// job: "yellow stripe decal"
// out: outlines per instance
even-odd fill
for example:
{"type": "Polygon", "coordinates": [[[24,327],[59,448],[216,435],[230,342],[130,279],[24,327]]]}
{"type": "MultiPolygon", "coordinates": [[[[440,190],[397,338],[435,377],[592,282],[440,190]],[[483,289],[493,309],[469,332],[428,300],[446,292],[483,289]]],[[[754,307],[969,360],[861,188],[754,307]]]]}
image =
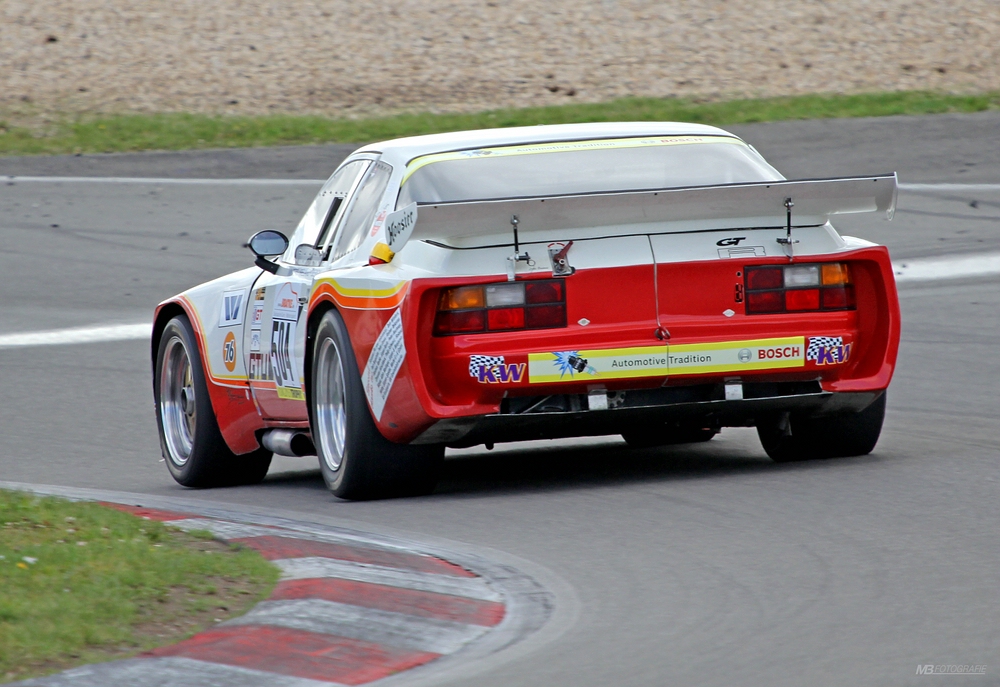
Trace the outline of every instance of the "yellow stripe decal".
{"type": "Polygon", "coordinates": [[[651,137],[608,139],[531,144],[516,146],[508,146],[434,154],[418,157],[410,162],[401,184],[406,182],[411,175],[422,167],[436,162],[489,157],[506,157],[524,155],[604,149],[618,149],[668,146],[707,143],[726,143],[740,145],[747,145],[739,139],[727,136],[657,136],[651,137]]]}
{"type": "Polygon", "coordinates": [[[386,289],[354,288],[345,287],[334,279],[325,279],[317,282],[313,287],[313,292],[321,283],[329,283],[335,290],[340,295],[351,297],[374,298],[383,298],[390,297],[396,294],[406,285],[407,281],[402,281],[391,287],[386,289]]]}
{"type": "Polygon", "coordinates": [[[735,373],[774,369],[801,368],[805,363],[804,336],[739,341],[554,352],[529,354],[529,383],[544,383],[693,375],[700,374],[735,373]]]}

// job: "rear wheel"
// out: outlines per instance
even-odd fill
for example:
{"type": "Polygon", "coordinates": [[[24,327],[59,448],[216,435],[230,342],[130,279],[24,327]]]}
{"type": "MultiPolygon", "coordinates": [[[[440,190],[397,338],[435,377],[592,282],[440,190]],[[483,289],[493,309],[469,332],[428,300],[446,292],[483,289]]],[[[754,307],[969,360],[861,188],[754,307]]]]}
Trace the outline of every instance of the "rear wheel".
{"type": "Polygon", "coordinates": [[[763,448],[775,462],[794,462],[820,458],[830,458],[866,455],[873,450],[879,438],[884,418],[887,394],[883,392],[872,404],[860,412],[823,417],[810,418],[792,413],[758,423],[757,430],[763,448]]]}
{"type": "Polygon", "coordinates": [[[416,446],[392,443],[380,433],[369,411],[355,357],[344,322],[337,311],[331,309],[323,317],[317,330],[313,352],[311,403],[312,432],[323,477],[331,493],[341,498],[354,500],[430,493],[436,485],[444,457],[444,447],[439,445],[416,446]]]}
{"type": "Polygon", "coordinates": [[[184,487],[206,487],[260,482],[266,476],[272,454],[264,449],[238,456],[230,451],[221,434],[210,400],[201,360],[194,333],[187,316],[179,315],[168,322],[160,338],[154,380],[154,394],[162,454],[172,477],[184,487]]]}

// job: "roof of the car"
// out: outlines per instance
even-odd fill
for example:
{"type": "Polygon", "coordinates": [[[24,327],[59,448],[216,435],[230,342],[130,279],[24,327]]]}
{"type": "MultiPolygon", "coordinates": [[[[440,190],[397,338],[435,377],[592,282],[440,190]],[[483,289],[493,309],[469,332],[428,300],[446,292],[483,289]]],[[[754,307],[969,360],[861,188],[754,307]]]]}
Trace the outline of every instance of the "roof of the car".
{"type": "Polygon", "coordinates": [[[357,153],[381,153],[385,161],[394,165],[404,165],[414,158],[430,154],[487,147],[578,140],[656,136],[698,135],[736,137],[724,130],[711,126],[688,123],[668,122],[617,122],[549,125],[464,131],[400,138],[367,145],[359,149],[357,153]]]}

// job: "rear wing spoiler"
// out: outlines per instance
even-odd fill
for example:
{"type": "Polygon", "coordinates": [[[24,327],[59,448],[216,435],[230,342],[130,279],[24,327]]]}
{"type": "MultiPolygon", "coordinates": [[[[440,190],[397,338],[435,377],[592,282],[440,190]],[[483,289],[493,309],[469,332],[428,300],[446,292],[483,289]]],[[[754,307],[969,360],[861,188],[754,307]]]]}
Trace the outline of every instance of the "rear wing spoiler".
{"type": "Polygon", "coordinates": [[[517,216],[521,243],[555,241],[652,233],[666,233],[720,229],[785,228],[791,211],[791,227],[820,226],[833,215],[883,211],[892,220],[898,192],[896,173],[873,176],[743,183],[682,188],[493,200],[480,200],[418,205],[419,217],[409,238],[430,241],[452,247],[476,247],[512,244],[511,218],[517,216]]]}

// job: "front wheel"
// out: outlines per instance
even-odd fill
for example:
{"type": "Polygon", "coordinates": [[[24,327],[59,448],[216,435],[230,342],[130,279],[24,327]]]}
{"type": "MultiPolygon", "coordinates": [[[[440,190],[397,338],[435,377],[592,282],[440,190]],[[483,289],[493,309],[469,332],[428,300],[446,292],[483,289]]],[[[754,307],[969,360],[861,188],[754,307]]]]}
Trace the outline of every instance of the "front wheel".
{"type": "Polygon", "coordinates": [[[272,454],[263,448],[240,457],[232,453],[222,437],[210,399],[195,335],[187,316],[179,315],[168,322],[160,338],[153,383],[157,418],[162,454],[172,477],[181,485],[197,488],[260,482],[266,476],[272,454]]]}
{"type": "Polygon", "coordinates": [[[792,413],[758,423],[757,430],[761,443],[769,457],[776,462],[795,462],[820,458],[850,457],[870,454],[879,438],[884,419],[886,403],[886,391],[873,402],[861,412],[821,417],[809,418],[792,413]]]}
{"type": "Polygon", "coordinates": [[[444,447],[439,445],[416,446],[397,444],[386,439],[378,429],[369,411],[356,361],[345,324],[336,310],[330,310],[323,317],[317,330],[313,351],[312,380],[310,399],[313,436],[324,481],[335,496],[345,499],[355,500],[430,493],[434,489],[443,463],[444,447]]]}

